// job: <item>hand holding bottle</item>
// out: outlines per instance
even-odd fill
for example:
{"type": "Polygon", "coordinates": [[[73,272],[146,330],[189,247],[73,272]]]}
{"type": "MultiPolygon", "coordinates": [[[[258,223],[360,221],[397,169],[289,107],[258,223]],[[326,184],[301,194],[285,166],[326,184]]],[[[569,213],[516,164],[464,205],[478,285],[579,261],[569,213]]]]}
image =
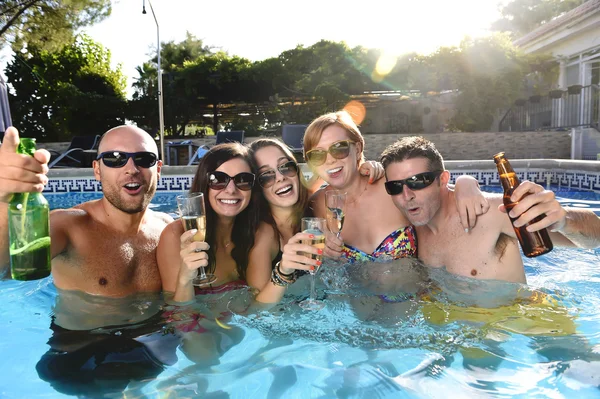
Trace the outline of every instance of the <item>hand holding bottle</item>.
{"type": "MultiPolygon", "coordinates": [[[[566,211],[555,198],[555,194],[552,191],[546,190],[540,185],[529,181],[524,181],[513,191],[510,200],[519,203],[511,209],[509,216],[516,219],[513,224],[516,228],[526,225],[538,216],[545,216],[540,220],[531,224],[526,227],[527,231],[531,232],[538,231],[544,228],[549,228],[553,231],[559,230],[565,225],[566,219],[566,211]]],[[[501,204],[500,210],[506,213],[506,208],[501,204]]]]}
{"type": "Polygon", "coordinates": [[[535,196],[539,189],[530,185],[534,184],[530,182],[523,187],[517,175],[503,152],[494,155],[494,160],[498,170],[499,178],[504,192],[503,196],[504,210],[509,210],[508,215],[511,221],[516,236],[521,246],[524,255],[528,257],[536,257],[550,252],[553,248],[553,244],[546,228],[541,228],[538,226],[554,224],[552,220],[544,222],[545,214],[546,211],[552,211],[546,205],[551,203],[554,199],[554,195],[550,196],[543,196],[546,200],[544,206],[540,207],[536,205],[540,202],[540,196],[528,201],[528,197],[535,196]],[[529,214],[529,219],[527,223],[524,222],[524,218],[517,224],[517,217],[524,212],[529,214]],[[521,204],[522,206],[515,212],[512,211],[521,204]],[[529,208],[534,205],[534,209],[529,208]]]}
{"type": "Polygon", "coordinates": [[[13,127],[9,127],[5,132],[4,139],[0,148],[0,202],[9,202],[13,193],[38,192],[42,192],[47,181],[48,164],[50,157],[50,153],[42,149],[35,152],[33,157],[22,154],[17,154],[16,152],[19,141],[19,135],[17,129],[13,127]]]}

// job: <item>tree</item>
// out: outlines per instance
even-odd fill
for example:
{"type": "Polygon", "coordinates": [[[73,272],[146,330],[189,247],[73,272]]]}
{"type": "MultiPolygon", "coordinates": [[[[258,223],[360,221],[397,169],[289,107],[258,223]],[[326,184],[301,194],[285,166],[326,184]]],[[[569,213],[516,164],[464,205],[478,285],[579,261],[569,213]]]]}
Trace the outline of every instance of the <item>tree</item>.
{"type": "MultiPolygon", "coordinates": [[[[189,32],[186,32],[186,38],[182,41],[176,44],[174,41],[170,41],[161,45],[161,66],[164,71],[168,72],[175,68],[182,67],[186,62],[190,62],[201,56],[210,54],[212,48],[208,46],[205,46],[202,40],[197,38],[189,32]]],[[[156,64],[157,60],[156,56],[151,60],[156,64]]]]}
{"type": "Polygon", "coordinates": [[[521,53],[518,48],[513,46],[509,37],[503,33],[490,37],[474,39],[464,39],[459,48],[441,48],[435,53],[419,61],[425,66],[426,78],[429,82],[429,90],[437,91],[455,89],[458,93],[455,102],[455,115],[450,119],[449,127],[454,130],[467,131],[488,131],[492,125],[496,112],[511,105],[514,100],[522,96],[530,89],[527,85],[527,77],[537,72],[541,82],[543,77],[549,80],[553,80],[557,65],[549,67],[550,56],[528,56],[521,53]]]}
{"type": "Polygon", "coordinates": [[[502,18],[496,21],[492,25],[492,30],[506,32],[510,32],[513,36],[520,37],[532,31],[542,24],[548,22],[554,18],[559,16],[586,2],[588,0],[513,0],[501,8],[501,12],[502,18]]]}
{"type": "Polygon", "coordinates": [[[68,141],[73,135],[91,135],[103,133],[107,129],[123,122],[124,116],[126,82],[119,65],[114,71],[110,65],[110,52],[87,36],[79,35],[75,41],[62,47],[59,51],[38,50],[30,47],[28,52],[12,60],[7,67],[6,74],[16,93],[10,100],[12,107],[14,124],[22,131],[24,136],[34,137],[44,141],[68,141]]]}
{"type": "MultiPolygon", "coordinates": [[[[189,91],[185,89],[186,83],[182,81],[181,72],[184,66],[204,55],[210,54],[211,48],[204,45],[202,40],[187,32],[184,40],[178,43],[171,41],[161,44],[161,62],[163,86],[163,98],[165,127],[166,133],[176,137],[184,133],[187,125],[197,114],[196,104],[198,99],[191,97],[189,91]]],[[[136,67],[138,76],[133,84],[134,91],[133,98],[128,104],[129,118],[150,131],[158,131],[159,121],[157,107],[158,82],[157,75],[157,55],[152,55],[150,59],[141,66],[136,67]]]]}
{"type": "Polygon", "coordinates": [[[46,0],[2,0],[0,7],[0,19],[3,23],[0,27],[0,48],[8,44],[12,45],[14,51],[19,51],[25,47],[34,47],[40,50],[58,50],[66,43],[74,41],[74,34],[79,28],[99,22],[111,14],[111,0],[70,0],[66,1],[46,0]]]}
{"type": "Polygon", "coordinates": [[[254,89],[254,83],[251,72],[252,64],[249,60],[238,56],[230,57],[226,52],[220,52],[199,57],[194,61],[186,64],[181,71],[181,77],[179,90],[195,100],[193,104],[199,109],[205,109],[211,106],[213,113],[213,130],[218,132],[219,120],[219,108],[221,104],[228,104],[232,102],[243,102],[254,89]]]}

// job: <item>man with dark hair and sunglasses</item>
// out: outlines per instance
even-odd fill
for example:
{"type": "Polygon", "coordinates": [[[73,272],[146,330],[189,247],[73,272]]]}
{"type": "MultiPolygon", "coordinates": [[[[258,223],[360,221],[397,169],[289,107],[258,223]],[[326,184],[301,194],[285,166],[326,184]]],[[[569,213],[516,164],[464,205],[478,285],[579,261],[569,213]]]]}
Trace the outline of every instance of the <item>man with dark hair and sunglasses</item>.
{"type": "MultiPolygon", "coordinates": [[[[109,378],[114,389],[124,389],[131,379],[153,378],[161,372],[163,362],[173,362],[174,348],[179,341],[169,334],[163,334],[160,311],[162,286],[156,256],[156,251],[161,233],[172,217],[147,208],[155,193],[162,164],[158,159],[156,142],[143,130],[133,126],[118,126],[105,133],[99,145],[99,157],[93,162],[94,176],[101,183],[104,196],[100,199],[86,202],[69,209],[55,209],[50,214],[52,276],[59,293],[54,308],[51,327],[53,334],[49,341],[50,351],[42,356],[36,367],[41,378],[49,382],[60,391],[62,386],[71,387],[69,393],[99,388],[93,383],[86,388],[79,381],[94,381],[95,372],[101,378],[109,378]],[[99,328],[120,333],[102,334],[89,332],[99,328]],[[132,301],[143,301],[145,307],[131,306],[132,301]],[[123,362],[130,364],[131,368],[122,368],[123,362]],[[126,370],[139,370],[131,376],[126,370]],[[125,324],[127,328],[111,327],[125,324]],[[98,296],[115,298],[102,300],[98,296]],[[118,373],[112,367],[120,368],[118,373]]],[[[45,149],[37,150],[33,157],[16,154],[19,137],[16,128],[8,128],[0,152],[0,271],[6,271],[9,262],[7,216],[7,204],[14,192],[41,192],[47,181],[49,154],[45,149]]]]}
{"type": "MultiPolygon", "coordinates": [[[[444,167],[442,156],[431,141],[415,136],[404,138],[386,148],[381,159],[386,175],[386,190],[392,197],[394,203],[416,228],[418,243],[418,257],[426,265],[432,267],[444,267],[451,273],[481,279],[490,279],[526,283],[523,263],[513,227],[505,212],[501,195],[487,194],[491,207],[487,213],[478,213],[475,227],[465,231],[460,226],[459,213],[455,205],[454,192],[448,189],[450,174],[444,167]]],[[[548,227],[555,245],[595,248],[600,244],[600,219],[591,211],[576,209],[564,209],[555,198],[553,193],[532,182],[524,181],[513,193],[514,200],[522,199],[516,207],[512,209],[510,215],[516,219],[516,225],[523,225],[541,214],[546,214],[543,220],[528,227],[533,231],[548,227]],[[522,198],[527,192],[532,195],[522,198]]]]}

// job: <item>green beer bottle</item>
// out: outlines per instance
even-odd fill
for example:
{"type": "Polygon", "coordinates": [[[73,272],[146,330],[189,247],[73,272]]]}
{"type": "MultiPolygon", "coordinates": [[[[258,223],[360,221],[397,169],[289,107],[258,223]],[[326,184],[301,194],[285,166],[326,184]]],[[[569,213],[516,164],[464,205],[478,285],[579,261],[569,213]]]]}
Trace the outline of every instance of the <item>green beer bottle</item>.
{"type": "MultiPolygon", "coordinates": [[[[16,280],[32,280],[44,278],[50,274],[51,266],[50,238],[49,233],[49,206],[47,201],[41,193],[14,193],[8,208],[10,266],[12,278],[16,280]]],[[[35,139],[21,138],[16,153],[33,156],[36,149],[35,139]]]]}

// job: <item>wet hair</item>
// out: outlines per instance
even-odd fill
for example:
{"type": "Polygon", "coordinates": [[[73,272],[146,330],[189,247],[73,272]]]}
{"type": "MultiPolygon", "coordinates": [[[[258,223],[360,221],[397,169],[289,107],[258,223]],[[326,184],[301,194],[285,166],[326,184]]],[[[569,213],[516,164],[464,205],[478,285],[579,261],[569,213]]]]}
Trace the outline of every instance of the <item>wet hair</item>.
{"type": "Polygon", "coordinates": [[[445,171],[443,159],[440,153],[435,147],[434,143],[420,136],[410,136],[403,138],[388,146],[383,152],[381,158],[381,162],[385,170],[389,164],[415,158],[427,158],[429,171],[445,171]]]}
{"type": "Polygon", "coordinates": [[[322,134],[325,129],[332,125],[337,125],[343,128],[347,133],[351,141],[361,144],[361,155],[358,161],[359,164],[364,162],[364,139],[358,127],[350,115],[347,111],[343,110],[323,115],[313,120],[306,130],[303,141],[304,147],[304,155],[306,158],[306,153],[315,147],[321,139],[322,134]]]}
{"type": "MultiPolygon", "coordinates": [[[[224,143],[212,147],[202,158],[199,164],[189,192],[201,192],[205,195],[206,218],[206,242],[211,246],[207,252],[209,256],[209,269],[214,272],[216,265],[215,249],[216,245],[216,228],[218,216],[208,201],[208,175],[227,161],[237,158],[244,160],[250,167],[252,173],[256,173],[256,166],[248,148],[238,143],[224,143]]],[[[236,263],[236,267],[240,278],[245,280],[248,263],[249,253],[254,244],[254,239],[259,220],[257,211],[262,195],[260,188],[256,183],[252,189],[250,201],[247,207],[239,214],[235,218],[231,235],[231,240],[235,245],[231,252],[232,257],[236,263]]]]}
{"type": "MultiPolygon", "coordinates": [[[[299,232],[301,225],[301,219],[304,215],[308,204],[308,196],[307,183],[299,166],[298,177],[299,181],[298,190],[298,200],[294,207],[292,224],[293,232],[299,232]]],[[[286,158],[296,162],[295,157],[286,145],[280,141],[275,139],[259,139],[252,142],[249,146],[253,158],[258,150],[268,147],[275,147],[282,151],[286,158]]],[[[263,195],[260,205],[260,220],[271,225],[280,238],[281,234],[272,215],[270,205],[263,195]]]]}

